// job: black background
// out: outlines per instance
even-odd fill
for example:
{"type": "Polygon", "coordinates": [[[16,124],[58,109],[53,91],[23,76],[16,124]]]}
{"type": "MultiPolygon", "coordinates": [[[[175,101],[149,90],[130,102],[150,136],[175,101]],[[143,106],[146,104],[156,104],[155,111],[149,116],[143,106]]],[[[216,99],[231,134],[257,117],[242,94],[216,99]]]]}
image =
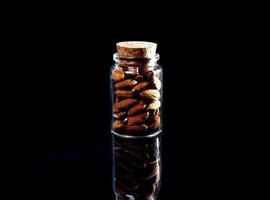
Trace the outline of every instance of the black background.
{"type": "Polygon", "coordinates": [[[124,22],[117,16],[94,20],[90,20],[87,14],[78,17],[58,15],[50,19],[46,16],[35,18],[35,14],[24,18],[16,18],[9,26],[5,40],[8,44],[5,50],[7,57],[2,95],[3,115],[1,141],[1,179],[7,188],[18,191],[23,195],[36,197],[45,195],[58,197],[83,196],[90,199],[97,195],[102,199],[113,199],[111,184],[111,157],[109,69],[113,63],[112,58],[116,42],[128,40],[140,40],[156,42],[161,57],[160,62],[164,71],[164,109],[163,150],[163,174],[161,199],[167,199],[168,195],[209,197],[217,191],[223,196],[233,189],[228,186],[224,186],[222,181],[228,178],[231,166],[225,162],[227,149],[225,142],[232,136],[228,134],[229,125],[234,121],[225,117],[225,113],[229,112],[231,99],[226,88],[229,84],[226,76],[229,69],[227,57],[233,56],[225,49],[230,45],[231,29],[224,29],[225,24],[220,20],[216,21],[211,18],[171,16],[165,19],[160,16],[163,12],[157,12],[156,18],[149,21],[140,23],[141,17],[135,22],[124,22]]]}

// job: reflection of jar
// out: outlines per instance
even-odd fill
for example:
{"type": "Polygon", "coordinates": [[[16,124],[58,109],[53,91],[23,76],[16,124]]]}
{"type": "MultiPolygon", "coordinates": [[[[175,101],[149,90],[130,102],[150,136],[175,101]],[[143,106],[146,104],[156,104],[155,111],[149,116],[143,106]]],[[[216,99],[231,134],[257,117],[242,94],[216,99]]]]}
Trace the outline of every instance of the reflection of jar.
{"type": "Polygon", "coordinates": [[[156,199],[160,186],[161,169],[160,156],[160,138],[161,134],[149,138],[145,137],[135,138],[127,138],[116,135],[113,135],[113,144],[114,164],[113,177],[114,191],[118,199],[126,199],[151,200],[156,199]]]}
{"type": "Polygon", "coordinates": [[[113,177],[114,191],[118,199],[154,199],[158,191],[160,183],[160,143],[161,122],[162,90],[162,67],[157,63],[159,56],[156,52],[156,44],[148,42],[121,42],[117,44],[117,53],[114,54],[113,58],[115,62],[111,71],[111,86],[113,114],[112,121],[112,125],[114,156],[114,172],[113,177]]]}

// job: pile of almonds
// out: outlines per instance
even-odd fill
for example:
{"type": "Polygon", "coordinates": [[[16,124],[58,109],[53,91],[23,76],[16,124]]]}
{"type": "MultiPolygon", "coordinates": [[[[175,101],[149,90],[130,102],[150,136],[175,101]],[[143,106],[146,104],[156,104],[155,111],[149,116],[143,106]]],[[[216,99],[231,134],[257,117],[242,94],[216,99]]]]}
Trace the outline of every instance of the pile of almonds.
{"type": "Polygon", "coordinates": [[[119,63],[114,68],[112,72],[113,86],[114,90],[113,119],[113,129],[117,132],[125,134],[131,134],[140,135],[149,134],[159,129],[160,127],[160,108],[161,104],[160,99],[160,93],[161,87],[160,74],[156,73],[154,66],[149,66],[147,60],[133,61],[131,62],[127,60],[123,59],[119,59],[119,63]]]}

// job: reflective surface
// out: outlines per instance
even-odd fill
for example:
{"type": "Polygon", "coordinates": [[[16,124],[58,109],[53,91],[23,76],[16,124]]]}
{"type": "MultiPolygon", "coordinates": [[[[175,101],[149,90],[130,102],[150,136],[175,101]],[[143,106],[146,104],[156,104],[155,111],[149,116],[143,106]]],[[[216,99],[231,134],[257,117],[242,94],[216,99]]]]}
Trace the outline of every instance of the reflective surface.
{"type": "Polygon", "coordinates": [[[127,138],[123,137],[113,134],[113,179],[114,191],[118,199],[136,199],[140,200],[147,199],[155,199],[159,191],[161,182],[161,162],[160,145],[161,133],[153,137],[149,138],[144,137],[138,138],[127,138]]]}

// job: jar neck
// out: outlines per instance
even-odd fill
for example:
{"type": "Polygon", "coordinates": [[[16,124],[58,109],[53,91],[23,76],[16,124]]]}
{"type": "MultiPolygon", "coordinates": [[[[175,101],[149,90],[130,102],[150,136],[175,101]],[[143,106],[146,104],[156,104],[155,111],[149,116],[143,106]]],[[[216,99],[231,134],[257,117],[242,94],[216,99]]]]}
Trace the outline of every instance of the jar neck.
{"type": "Polygon", "coordinates": [[[130,66],[139,66],[137,67],[144,66],[155,66],[158,62],[159,58],[159,54],[156,54],[155,57],[151,58],[142,58],[130,57],[126,57],[120,58],[116,52],[113,56],[113,59],[116,65],[129,67],[130,66]]]}

